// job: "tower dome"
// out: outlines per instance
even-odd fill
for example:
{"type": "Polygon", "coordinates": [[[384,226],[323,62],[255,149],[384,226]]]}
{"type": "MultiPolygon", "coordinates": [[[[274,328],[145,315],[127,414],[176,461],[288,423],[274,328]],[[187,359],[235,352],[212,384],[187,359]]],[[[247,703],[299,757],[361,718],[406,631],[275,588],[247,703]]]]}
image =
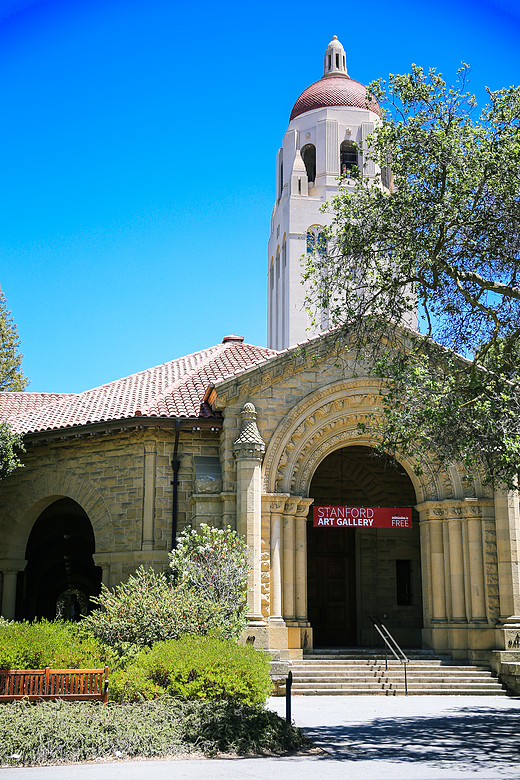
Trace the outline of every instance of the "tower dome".
{"type": "Polygon", "coordinates": [[[306,302],[306,288],[302,281],[302,254],[319,257],[325,245],[326,227],[332,220],[332,211],[323,211],[323,204],[332,201],[337,194],[339,185],[346,190],[356,188],[356,180],[362,179],[368,184],[384,173],[368,153],[370,136],[383,113],[374,100],[369,100],[366,87],[348,76],[345,49],[335,35],[325,50],[323,77],[304,90],[293,106],[289,123],[276,159],[276,200],[273,208],[268,249],[268,345],[275,349],[285,349],[329,328],[328,310],[324,309],[319,313],[319,322],[310,322],[306,302]]]}
{"type": "Polygon", "coordinates": [[[294,104],[290,117],[291,120],[309,111],[320,108],[340,106],[368,109],[381,116],[381,110],[378,103],[372,100],[367,102],[367,91],[364,85],[348,76],[346,65],[346,57],[344,48],[335,35],[329,44],[325,53],[324,64],[324,74],[322,78],[307,87],[294,104]]]}

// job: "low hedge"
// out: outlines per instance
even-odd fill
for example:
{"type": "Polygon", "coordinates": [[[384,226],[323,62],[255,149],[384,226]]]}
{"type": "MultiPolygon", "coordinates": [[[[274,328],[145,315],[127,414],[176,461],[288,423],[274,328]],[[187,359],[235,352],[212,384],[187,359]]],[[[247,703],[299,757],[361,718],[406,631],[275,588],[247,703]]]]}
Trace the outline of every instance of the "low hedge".
{"type": "Polygon", "coordinates": [[[265,654],[222,637],[189,635],[177,640],[169,640],[155,643],[151,649],[142,651],[123,669],[116,670],[111,678],[109,690],[111,699],[121,702],[156,698],[167,695],[186,700],[230,700],[246,704],[264,704],[272,688],[269,676],[269,662],[265,654]]]}
{"type": "Polygon", "coordinates": [[[297,750],[308,743],[301,733],[274,713],[257,706],[238,705],[232,702],[185,702],[166,698],[161,700],[122,705],[106,705],[90,702],[45,702],[34,705],[24,702],[0,705],[0,766],[56,764],[98,759],[145,757],[163,757],[181,754],[198,753],[213,755],[218,752],[242,754],[279,753],[297,750]]]}
{"type": "Polygon", "coordinates": [[[108,649],[104,647],[94,638],[86,635],[78,628],[78,624],[59,621],[49,621],[44,620],[37,622],[0,622],[0,669],[38,669],[47,666],[58,668],[100,668],[111,664],[115,657],[108,649]]]}

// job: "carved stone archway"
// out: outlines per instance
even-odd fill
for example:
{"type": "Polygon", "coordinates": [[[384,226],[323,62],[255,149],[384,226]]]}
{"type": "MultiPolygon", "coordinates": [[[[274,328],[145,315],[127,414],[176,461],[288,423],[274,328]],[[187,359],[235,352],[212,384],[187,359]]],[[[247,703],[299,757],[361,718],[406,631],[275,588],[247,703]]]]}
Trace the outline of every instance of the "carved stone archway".
{"type": "MultiPolygon", "coordinates": [[[[337,381],[323,387],[307,396],[293,408],[280,424],[271,438],[265,455],[263,467],[264,493],[287,493],[306,498],[314,471],[322,460],[333,451],[353,444],[373,447],[377,440],[368,427],[363,435],[359,435],[358,423],[370,426],[371,416],[380,410],[379,384],[374,381],[365,379],[337,381]]],[[[398,460],[412,480],[418,502],[463,497],[469,492],[475,496],[478,485],[464,485],[457,468],[443,469],[432,461],[427,465],[420,480],[414,472],[413,464],[397,456],[398,460]]]]}
{"type": "Polygon", "coordinates": [[[111,549],[112,520],[108,507],[100,491],[89,481],[71,473],[61,474],[57,472],[36,475],[12,500],[5,515],[5,525],[9,532],[9,540],[6,546],[7,554],[14,558],[22,558],[24,553],[28,538],[35,521],[44,510],[58,499],[69,498],[79,504],[89,517],[96,539],[96,550],[111,549]]]}

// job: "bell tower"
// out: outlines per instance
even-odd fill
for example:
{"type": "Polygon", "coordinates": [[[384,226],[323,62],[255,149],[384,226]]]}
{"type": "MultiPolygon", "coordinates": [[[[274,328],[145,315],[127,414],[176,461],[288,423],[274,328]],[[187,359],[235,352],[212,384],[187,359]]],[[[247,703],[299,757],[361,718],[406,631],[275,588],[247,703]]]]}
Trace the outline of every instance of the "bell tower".
{"type": "Polygon", "coordinates": [[[267,343],[270,348],[283,349],[303,341],[328,328],[327,317],[323,317],[319,326],[309,331],[309,320],[304,306],[305,290],[301,282],[303,254],[322,251],[322,227],[330,222],[330,216],[320,212],[321,206],[335,195],[338,189],[338,177],[343,174],[346,187],[358,176],[375,177],[375,168],[372,162],[363,163],[363,147],[382,112],[376,102],[367,102],[366,88],[348,75],[345,49],[335,35],[325,51],[323,77],[304,90],[294,105],[282,145],[277,154],[276,200],[271,217],[271,230],[268,247],[268,324],[267,343]]]}

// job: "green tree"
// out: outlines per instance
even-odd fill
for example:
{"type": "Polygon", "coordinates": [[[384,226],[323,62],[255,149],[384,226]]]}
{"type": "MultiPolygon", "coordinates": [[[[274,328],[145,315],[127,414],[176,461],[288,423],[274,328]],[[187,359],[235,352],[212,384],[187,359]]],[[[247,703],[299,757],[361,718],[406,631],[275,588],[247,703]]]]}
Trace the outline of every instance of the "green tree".
{"type": "Polygon", "coordinates": [[[426,72],[414,65],[411,73],[372,83],[368,93],[383,106],[383,117],[363,150],[363,174],[352,187],[342,183],[332,206],[332,224],[327,233],[327,250],[307,258],[308,305],[314,313],[327,308],[331,324],[342,326],[356,358],[382,379],[383,415],[369,424],[377,427],[383,450],[413,455],[419,465],[431,449],[443,462],[458,460],[473,468],[484,461],[490,479],[514,486],[520,466],[520,150],[520,87],[488,92],[488,105],[477,115],[475,97],[467,92],[468,67],[463,65],[452,87],[433,68],[426,72]],[[414,312],[418,311],[420,333],[413,327],[414,312]],[[376,178],[365,175],[375,162],[376,178]]]}
{"type": "MultiPolygon", "coordinates": [[[[5,297],[0,287],[0,391],[23,391],[29,381],[24,377],[21,367],[22,356],[19,352],[19,337],[10,312],[7,308],[5,297]]],[[[6,421],[0,421],[0,479],[6,477],[21,464],[16,452],[23,449],[21,436],[14,434],[6,421]]]]}

